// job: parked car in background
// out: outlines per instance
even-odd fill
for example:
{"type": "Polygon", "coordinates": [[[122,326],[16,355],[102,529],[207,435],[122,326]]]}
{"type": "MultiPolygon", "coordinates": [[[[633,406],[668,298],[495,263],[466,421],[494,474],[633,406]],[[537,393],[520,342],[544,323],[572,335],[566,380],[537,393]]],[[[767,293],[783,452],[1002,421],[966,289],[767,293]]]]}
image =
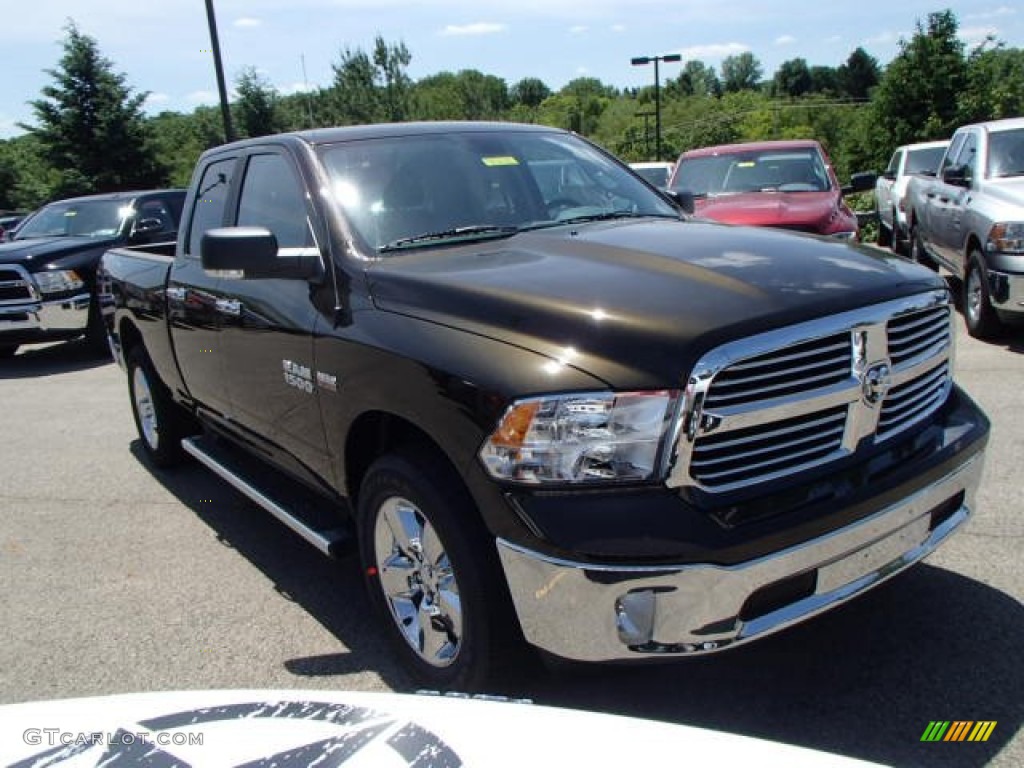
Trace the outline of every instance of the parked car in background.
{"type": "Polygon", "coordinates": [[[937,177],[912,177],[906,194],[912,253],[914,260],[944,267],[960,280],[963,288],[963,308],[967,328],[971,335],[982,338],[996,334],[1005,320],[1024,317],[1024,117],[966,125],[956,131],[939,164],[937,177]]]}
{"type": "Polygon", "coordinates": [[[106,348],[106,337],[95,298],[95,272],[103,251],[120,244],[142,244],[175,239],[185,195],[185,190],[158,190],[141,192],[123,192],[75,198],[52,203],[32,213],[18,228],[11,241],[0,243],[0,358],[12,356],[21,344],[70,339],[86,334],[99,351],[106,348]]]}
{"type": "Polygon", "coordinates": [[[637,162],[629,164],[631,169],[655,187],[662,188],[667,187],[671,174],[674,169],[675,164],[671,162],[657,161],[650,162],[637,162]]]}
{"type": "Polygon", "coordinates": [[[891,247],[897,253],[909,253],[909,231],[906,217],[905,196],[910,176],[917,174],[934,177],[949,140],[911,144],[898,147],[893,154],[886,169],[876,182],[875,191],[875,200],[879,226],[878,244],[891,247]]]}
{"type": "Polygon", "coordinates": [[[871,173],[854,174],[849,187],[841,187],[821,144],[812,140],[789,140],[714,146],[687,151],[679,159],[669,183],[670,190],[694,196],[695,215],[732,224],[774,227],[856,240],[858,233],[858,218],[843,200],[843,195],[872,189],[876,176],[871,173]]]}
{"type": "Polygon", "coordinates": [[[14,230],[23,220],[28,212],[21,212],[5,211],[0,217],[0,242],[10,238],[14,230]]]}

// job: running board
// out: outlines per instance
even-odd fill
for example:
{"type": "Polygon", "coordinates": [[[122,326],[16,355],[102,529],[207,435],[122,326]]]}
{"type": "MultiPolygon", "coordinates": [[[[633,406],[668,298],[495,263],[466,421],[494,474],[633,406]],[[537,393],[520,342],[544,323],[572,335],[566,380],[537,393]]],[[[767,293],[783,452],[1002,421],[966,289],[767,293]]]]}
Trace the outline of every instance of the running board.
{"type": "Polygon", "coordinates": [[[219,441],[206,436],[184,438],[181,443],[184,450],[251,500],[269,512],[282,523],[326,555],[340,556],[351,551],[353,543],[352,533],[335,520],[336,528],[309,524],[308,517],[319,517],[323,520],[337,517],[336,510],[327,510],[327,502],[314,497],[312,492],[287,479],[277,478],[266,471],[266,465],[219,441]],[[306,508],[307,515],[300,515],[276,497],[289,495],[292,485],[298,497],[305,497],[300,504],[290,506],[306,508]],[[277,487],[270,488],[265,480],[261,483],[254,478],[269,476],[276,479],[269,484],[277,487]]]}

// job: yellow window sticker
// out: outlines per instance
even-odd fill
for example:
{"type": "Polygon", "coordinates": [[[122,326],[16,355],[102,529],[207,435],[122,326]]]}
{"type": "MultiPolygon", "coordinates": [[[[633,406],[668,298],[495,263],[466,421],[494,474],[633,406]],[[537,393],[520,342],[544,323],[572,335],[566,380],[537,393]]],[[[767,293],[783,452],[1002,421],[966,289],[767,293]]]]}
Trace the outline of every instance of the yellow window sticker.
{"type": "Polygon", "coordinates": [[[512,156],[492,156],[488,157],[483,157],[482,160],[483,164],[489,167],[510,166],[515,166],[519,164],[517,159],[512,156]]]}
{"type": "Polygon", "coordinates": [[[745,161],[737,163],[737,167],[746,168],[755,167],[757,162],[751,161],[745,161]]]}

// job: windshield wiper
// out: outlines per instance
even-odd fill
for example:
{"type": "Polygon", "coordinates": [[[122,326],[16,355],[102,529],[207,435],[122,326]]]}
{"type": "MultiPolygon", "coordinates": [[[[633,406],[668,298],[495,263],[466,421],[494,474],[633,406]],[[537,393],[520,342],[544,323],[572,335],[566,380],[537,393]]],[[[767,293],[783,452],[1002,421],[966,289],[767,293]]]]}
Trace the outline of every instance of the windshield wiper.
{"type": "Polygon", "coordinates": [[[519,228],[515,226],[483,225],[469,225],[434,232],[430,232],[397,239],[380,247],[378,251],[383,252],[401,249],[408,246],[453,238],[494,238],[510,236],[518,232],[519,228]]]}
{"type": "Polygon", "coordinates": [[[574,216],[558,220],[553,224],[558,225],[631,218],[666,218],[675,219],[679,217],[672,214],[654,213],[643,213],[624,211],[616,211],[574,216]]]}

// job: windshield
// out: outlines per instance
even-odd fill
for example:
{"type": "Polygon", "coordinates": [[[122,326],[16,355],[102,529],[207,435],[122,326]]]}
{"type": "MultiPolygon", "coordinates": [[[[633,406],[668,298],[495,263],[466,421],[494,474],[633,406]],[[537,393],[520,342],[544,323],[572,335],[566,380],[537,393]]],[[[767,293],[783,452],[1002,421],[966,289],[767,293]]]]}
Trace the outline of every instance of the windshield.
{"type": "Polygon", "coordinates": [[[905,173],[910,174],[930,173],[935,174],[939,164],[945,152],[945,146],[939,146],[935,147],[912,150],[908,153],[905,173]]]}
{"type": "Polygon", "coordinates": [[[993,178],[1000,178],[1024,175],[1024,129],[1011,130],[992,132],[989,137],[988,175],[993,178]]]}
{"type": "Polygon", "coordinates": [[[667,185],[671,170],[671,166],[656,166],[652,167],[633,167],[634,172],[656,187],[663,187],[667,185]]]}
{"type": "Polygon", "coordinates": [[[467,240],[507,237],[521,231],[591,218],[655,216],[678,218],[678,211],[617,163],[581,139],[568,134],[508,130],[418,135],[346,142],[324,147],[321,152],[336,198],[365,247],[379,253],[467,240]]]}
{"type": "Polygon", "coordinates": [[[820,155],[814,148],[785,150],[775,149],[700,156],[681,159],[673,183],[673,189],[692,192],[697,197],[759,192],[819,192],[829,190],[831,185],[820,155]]]}
{"type": "Polygon", "coordinates": [[[49,237],[69,237],[73,236],[104,237],[114,236],[120,231],[124,221],[133,210],[122,201],[114,200],[105,201],[63,202],[51,204],[31,216],[16,233],[15,240],[49,237]]]}

